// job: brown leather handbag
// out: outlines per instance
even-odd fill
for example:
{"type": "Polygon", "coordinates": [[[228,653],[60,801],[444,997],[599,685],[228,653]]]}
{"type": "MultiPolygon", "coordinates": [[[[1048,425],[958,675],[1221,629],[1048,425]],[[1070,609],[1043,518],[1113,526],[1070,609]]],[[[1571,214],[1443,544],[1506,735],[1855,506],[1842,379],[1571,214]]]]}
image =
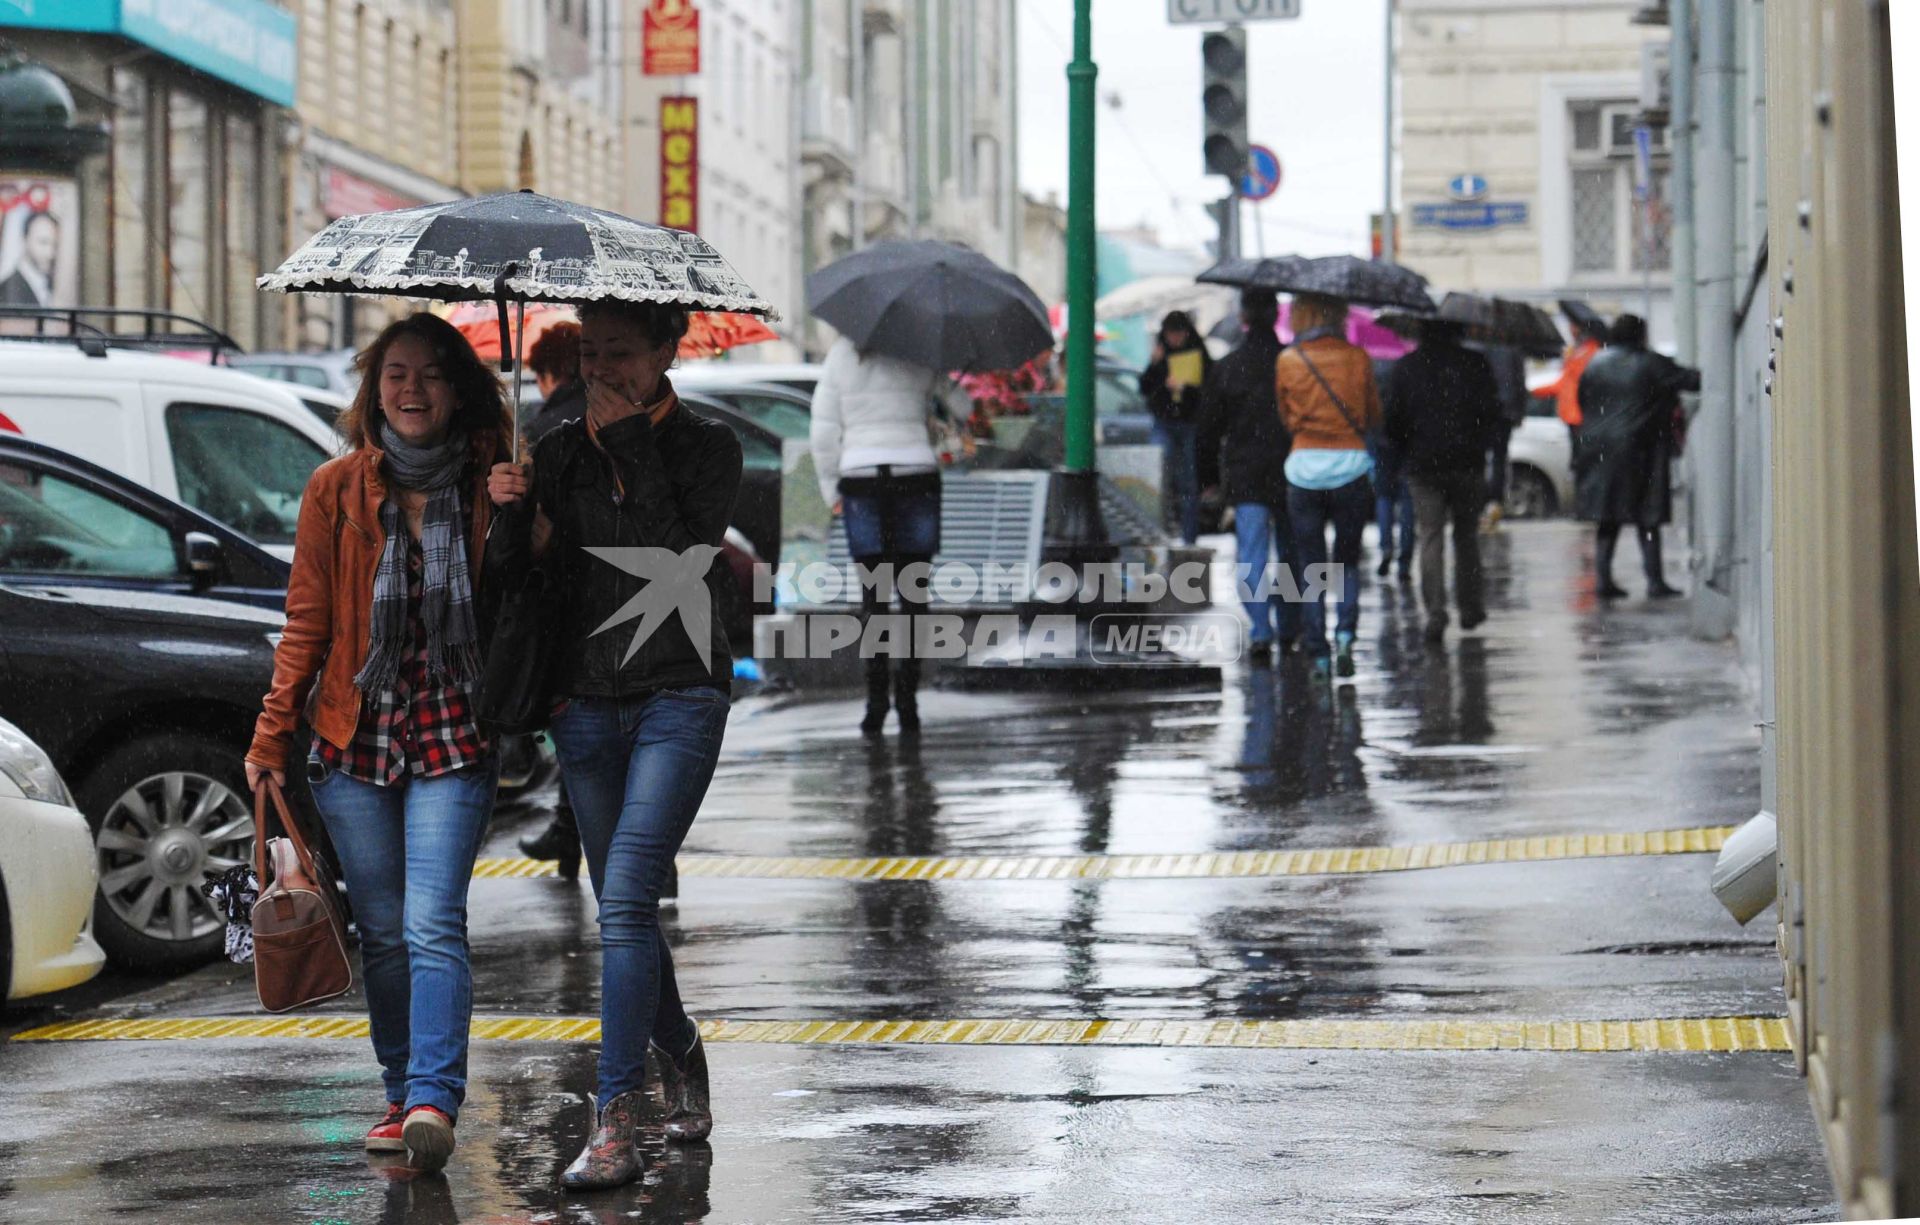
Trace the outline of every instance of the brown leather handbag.
{"type": "Polygon", "coordinates": [[[269,774],[264,776],[255,794],[255,869],[260,888],[252,912],[256,989],[263,1008],[280,1013],[342,995],[352,988],[353,974],[345,937],[345,926],[334,882],[309,848],[280,788],[269,774]],[[285,837],[269,837],[269,797],[285,837]]]}

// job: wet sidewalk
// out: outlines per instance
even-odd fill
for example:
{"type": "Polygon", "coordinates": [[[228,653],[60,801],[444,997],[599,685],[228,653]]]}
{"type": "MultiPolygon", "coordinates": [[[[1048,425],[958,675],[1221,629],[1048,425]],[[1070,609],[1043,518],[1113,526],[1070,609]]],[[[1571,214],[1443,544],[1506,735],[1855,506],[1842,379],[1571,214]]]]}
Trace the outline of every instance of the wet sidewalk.
{"type": "Polygon", "coordinates": [[[1354,682],[1316,685],[1297,666],[1231,671],[1217,691],[1099,695],[930,693],[920,745],[862,742],[847,698],[752,699],[736,708],[720,772],[686,848],[680,905],[668,921],[684,996],[709,1027],[718,1126],[712,1144],[669,1152],[653,1134],[647,1185],[568,1201],[554,1184],[585,1132],[598,975],[591,896],[514,858],[540,803],[501,811],[472,900],[477,1022],[472,1086],[447,1178],[414,1179],[354,1147],[380,1097],[354,997],[264,1035],[244,970],[218,965],[88,1014],[112,1024],[0,1048],[0,1220],[391,1221],[617,1220],[1802,1221],[1834,1219],[1824,1160],[1783,1033],[1770,916],[1739,929],[1708,894],[1709,846],[1758,807],[1757,734],[1730,648],[1689,641],[1680,605],[1594,604],[1577,526],[1518,525],[1489,540],[1491,622],[1429,650],[1410,588],[1369,585],[1354,682]]]}

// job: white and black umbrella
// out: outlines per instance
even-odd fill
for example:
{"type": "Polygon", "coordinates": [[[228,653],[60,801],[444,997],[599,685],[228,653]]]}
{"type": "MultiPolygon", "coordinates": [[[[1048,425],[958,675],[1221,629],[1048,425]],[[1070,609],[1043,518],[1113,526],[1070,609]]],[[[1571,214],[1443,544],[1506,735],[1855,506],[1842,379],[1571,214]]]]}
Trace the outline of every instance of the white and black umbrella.
{"type": "Polygon", "coordinates": [[[496,299],[580,304],[605,299],[676,304],[692,309],[726,311],[773,317],[775,312],[701,236],[521,190],[334,220],[257,283],[261,289],[285,292],[360,293],[456,300],[496,299]]]}
{"type": "Polygon", "coordinates": [[[1392,262],[1343,255],[1313,258],[1293,256],[1254,260],[1242,259],[1223,261],[1198,276],[1201,282],[1262,288],[1281,293],[1309,293],[1338,298],[1356,304],[1429,312],[1437,309],[1427,291],[1425,278],[1410,269],[1392,262]]]}
{"type": "MultiPolygon", "coordinates": [[[[772,305],[755,293],[707,241],[697,235],[526,191],[493,194],[385,212],[342,217],[332,222],[256,283],[262,289],[283,292],[376,294],[451,300],[491,300],[498,303],[503,371],[513,369],[506,303],[548,302],[580,304],[610,299],[778,317],[772,305]]],[[[516,419],[520,387],[516,378],[514,388],[516,419]]]]}
{"type": "Polygon", "coordinates": [[[981,372],[1017,368],[1053,346],[1046,306],[1021,279],[970,248],[931,240],[878,242],[813,273],[806,283],[811,310],[865,352],[877,352],[943,372],[981,372]]]}

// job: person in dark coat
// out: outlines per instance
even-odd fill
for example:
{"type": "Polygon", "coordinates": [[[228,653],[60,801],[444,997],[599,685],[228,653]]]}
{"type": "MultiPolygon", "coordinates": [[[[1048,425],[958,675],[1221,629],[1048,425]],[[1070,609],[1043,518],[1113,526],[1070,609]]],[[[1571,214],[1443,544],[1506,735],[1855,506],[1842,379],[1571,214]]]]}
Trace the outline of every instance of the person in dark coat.
{"type": "MultiPolygon", "coordinates": [[[[1373,478],[1376,524],[1380,557],[1376,573],[1379,578],[1387,578],[1398,556],[1399,578],[1403,583],[1410,577],[1417,541],[1416,514],[1412,493],[1406,478],[1403,458],[1398,447],[1382,434],[1374,439],[1375,468],[1373,478]]],[[[1374,358],[1373,363],[1376,385],[1383,388],[1388,385],[1397,359],[1374,358]]]]}
{"type": "Polygon", "coordinates": [[[1503,427],[1495,430],[1489,442],[1488,525],[1490,530],[1497,525],[1503,514],[1508,491],[1509,473],[1508,453],[1512,434],[1524,421],[1532,398],[1526,385],[1524,357],[1518,348],[1509,345],[1468,343],[1463,347],[1480,353],[1487,358],[1493,374],[1503,427]]]}
{"type": "Polygon", "coordinates": [[[1679,392],[1699,389],[1700,374],[1648,349],[1646,323],[1635,315],[1621,315],[1615,324],[1609,346],[1596,355],[1581,376],[1578,392],[1582,421],[1580,447],[1576,457],[1577,507],[1579,518],[1597,523],[1595,562],[1597,594],[1608,600],[1627,595],[1612,579],[1613,556],[1621,526],[1632,524],[1639,540],[1650,598],[1670,598],[1682,593],[1665,581],[1659,529],[1671,519],[1670,464],[1679,449],[1677,422],[1679,392]]]}
{"type": "Polygon", "coordinates": [[[533,345],[526,358],[544,402],[525,427],[526,443],[530,447],[559,425],[582,418],[586,410],[586,386],[580,375],[580,327],[576,323],[562,322],[550,326],[533,345]]]}
{"type": "Polygon", "coordinates": [[[1279,306],[1274,292],[1250,287],[1242,292],[1239,311],[1246,337],[1233,352],[1213,365],[1206,378],[1200,430],[1201,461],[1218,459],[1222,501],[1233,507],[1238,577],[1242,602],[1252,622],[1249,643],[1249,663],[1265,664],[1275,652],[1297,650],[1301,615],[1298,604],[1284,599],[1266,568],[1270,559],[1290,570],[1293,559],[1284,467],[1292,442],[1279,417],[1273,372],[1282,347],[1275,331],[1279,306]]]}
{"type": "Polygon", "coordinates": [[[1175,310],[1165,316],[1153,348],[1150,364],[1140,377],[1139,386],[1154,419],[1153,435],[1166,455],[1167,490],[1178,513],[1182,540],[1192,545],[1198,536],[1200,471],[1198,435],[1206,376],[1212,363],[1199,332],[1187,312],[1175,310]]]}
{"type": "Polygon", "coordinates": [[[1462,629],[1471,630],[1485,620],[1483,582],[1478,539],[1480,514],[1486,503],[1485,459],[1492,438],[1504,425],[1493,371],[1485,356],[1462,347],[1458,326],[1433,321],[1424,326],[1420,346],[1397,361],[1383,401],[1386,436],[1400,453],[1415,502],[1418,526],[1420,583],[1428,641],[1440,641],[1448,625],[1444,561],[1445,538],[1450,525],[1455,557],[1455,599],[1462,629]]]}

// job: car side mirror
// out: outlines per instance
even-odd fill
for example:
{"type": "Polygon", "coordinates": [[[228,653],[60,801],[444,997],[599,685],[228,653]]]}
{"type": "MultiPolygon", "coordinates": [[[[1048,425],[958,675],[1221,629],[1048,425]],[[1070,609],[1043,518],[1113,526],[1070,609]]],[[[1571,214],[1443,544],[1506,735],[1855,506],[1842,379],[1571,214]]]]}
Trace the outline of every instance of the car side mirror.
{"type": "Polygon", "coordinates": [[[187,568],[190,574],[197,583],[209,583],[219,575],[224,565],[224,548],[219,539],[205,532],[189,531],[184,535],[184,546],[187,568]]]}

